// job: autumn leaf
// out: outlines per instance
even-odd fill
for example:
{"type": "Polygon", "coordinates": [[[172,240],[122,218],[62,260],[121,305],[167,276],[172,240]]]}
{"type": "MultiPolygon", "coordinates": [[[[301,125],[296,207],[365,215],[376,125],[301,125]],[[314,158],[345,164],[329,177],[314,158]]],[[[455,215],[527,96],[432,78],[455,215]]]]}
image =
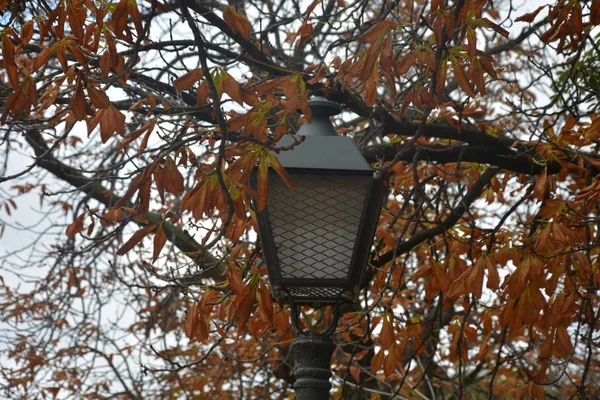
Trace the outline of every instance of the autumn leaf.
{"type": "Polygon", "coordinates": [[[397,24],[392,21],[385,19],[378,22],[364,33],[359,36],[359,39],[367,43],[374,43],[378,40],[384,35],[391,31],[391,29],[397,24]]]}
{"type": "Polygon", "coordinates": [[[274,323],[273,322],[273,304],[270,293],[266,285],[262,281],[259,285],[259,289],[257,292],[257,298],[259,306],[259,311],[262,318],[270,324],[274,323]]]}
{"type": "Polygon", "coordinates": [[[396,354],[396,350],[395,345],[391,345],[389,349],[387,355],[385,356],[383,368],[384,370],[384,374],[386,377],[390,377],[395,371],[395,370],[397,363],[396,354]]]}
{"type": "Polygon", "coordinates": [[[257,207],[257,211],[260,212],[266,207],[267,203],[268,181],[268,157],[261,157],[259,162],[258,169],[258,176],[257,207]]]}
{"type": "Polygon", "coordinates": [[[229,27],[234,33],[239,34],[245,39],[249,38],[252,28],[249,22],[246,17],[237,12],[236,10],[229,6],[224,6],[223,11],[223,17],[225,21],[229,27]]]}
{"type": "Polygon", "coordinates": [[[590,19],[591,23],[595,25],[599,25],[600,23],[600,0],[593,0],[590,10],[590,19]]]}
{"type": "Polygon", "coordinates": [[[100,134],[102,142],[105,143],[111,138],[114,133],[117,133],[124,137],[125,131],[125,115],[118,110],[111,104],[108,108],[102,109],[97,111],[95,116],[86,120],[88,132],[90,134],[99,123],[100,127],[100,134]]]}
{"type": "Polygon", "coordinates": [[[159,225],[155,232],[154,240],[153,245],[154,243],[152,260],[154,263],[157,259],[159,255],[167,240],[167,237],[162,225],[159,225]]]}
{"type": "Polygon", "coordinates": [[[87,117],[87,104],[81,81],[78,81],[75,88],[75,92],[71,100],[70,105],[71,103],[72,112],[76,120],[85,120],[87,117]]]}
{"type": "Polygon", "coordinates": [[[173,84],[176,90],[182,91],[190,89],[195,83],[203,77],[203,73],[201,68],[197,68],[190,71],[175,80],[173,84]]]}
{"type": "Polygon", "coordinates": [[[169,156],[166,160],[165,164],[160,173],[162,184],[166,191],[174,195],[178,195],[183,192],[184,188],[184,179],[181,173],[175,164],[169,156]]]}
{"type": "Polygon", "coordinates": [[[487,279],[487,283],[486,285],[488,289],[497,290],[499,287],[499,275],[496,266],[496,264],[492,256],[486,256],[485,259],[488,274],[487,279]]]}
{"type": "Polygon", "coordinates": [[[370,368],[372,373],[375,374],[382,368],[385,356],[385,353],[383,349],[380,349],[371,360],[370,368]]]}
{"type": "Polygon", "coordinates": [[[145,237],[154,229],[154,226],[147,226],[140,229],[133,234],[128,241],[119,248],[117,252],[118,255],[123,255],[130,251],[134,247],[145,237]]]}
{"type": "Polygon", "coordinates": [[[72,237],[76,234],[80,232],[84,229],[83,224],[83,220],[86,213],[82,213],[75,219],[73,223],[70,224],[67,228],[65,234],[66,232],[67,237],[71,238],[72,237]]]}
{"type": "Polygon", "coordinates": [[[28,21],[23,25],[21,33],[21,37],[20,37],[22,45],[25,46],[30,42],[33,36],[34,32],[34,26],[33,21],[28,21]]]}
{"type": "Polygon", "coordinates": [[[104,90],[96,88],[96,87],[93,83],[87,82],[86,87],[90,100],[95,107],[100,108],[107,108],[111,106],[111,104],[107,96],[104,91],[104,90]]]}
{"type": "Polygon", "coordinates": [[[2,37],[2,56],[4,64],[4,68],[6,71],[9,78],[10,83],[13,88],[17,88],[19,84],[19,76],[17,66],[15,62],[15,48],[13,43],[9,36],[5,34],[2,37]]]}
{"type": "Polygon", "coordinates": [[[392,317],[386,315],[383,320],[382,328],[379,337],[382,348],[385,350],[389,349],[395,341],[394,336],[395,338],[392,317]]]}
{"type": "Polygon", "coordinates": [[[229,283],[230,290],[237,296],[241,296],[245,295],[247,291],[247,287],[243,283],[241,275],[241,271],[230,267],[227,271],[227,276],[229,283]]]}
{"type": "Polygon", "coordinates": [[[269,164],[273,169],[279,176],[287,186],[290,189],[294,189],[295,186],[291,178],[281,164],[277,158],[272,152],[267,153],[267,157],[269,164]]]}
{"type": "Polygon", "coordinates": [[[244,291],[245,293],[236,296],[234,300],[231,304],[231,308],[233,312],[232,318],[238,327],[244,328],[250,316],[255,300],[251,290],[247,287],[244,291]]]}

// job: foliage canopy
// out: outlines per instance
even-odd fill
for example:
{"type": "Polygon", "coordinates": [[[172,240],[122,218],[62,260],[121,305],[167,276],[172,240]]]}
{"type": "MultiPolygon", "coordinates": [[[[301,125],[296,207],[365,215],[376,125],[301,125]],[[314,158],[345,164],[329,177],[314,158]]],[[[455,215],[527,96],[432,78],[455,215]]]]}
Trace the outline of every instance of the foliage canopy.
{"type": "MultiPolygon", "coordinates": [[[[369,268],[372,278],[359,303],[347,308],[335,335],[333,397],[346,399],[553,398],[600,396],[599,316],[600,117],[597,113],[600,0],[550,2],[529,13],[516,11],[511,2],[476,0],[387,1],[345,0],[210,0],[114,0],[0,0],[2,54],[0,76],[1,131],[0,226],[6,246],[0,255],[1,389],[6,398],[287,398],[294,392],[289,311],[272,301],[256,235],[251,197],[264,204],[266,191],[253,192],[247,185],[252,169],[272,167],[285,176],[272,152],[278,139],[310,117],[307,98],[318,94],[341,104],[346,111],[336,121],[340,133],[352,136],[368,161],[386,178],[389,194],[379,222],[369,268]]],[[[331,320],[331,310],[304,308],[301,323],[318,328],[331,320]]]]}

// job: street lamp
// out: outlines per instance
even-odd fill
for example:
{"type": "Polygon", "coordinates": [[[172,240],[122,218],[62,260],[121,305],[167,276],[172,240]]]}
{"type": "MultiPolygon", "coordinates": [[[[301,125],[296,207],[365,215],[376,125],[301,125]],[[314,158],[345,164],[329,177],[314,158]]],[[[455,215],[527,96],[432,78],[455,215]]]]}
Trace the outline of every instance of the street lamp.
{"type": "Polygon", "coordinates": [[[295,387],[298,400],[314,400],[327,399],[330,388],[330,358],[335,347],[330,337],[335,330],[341,303],[354,301],[359,293],[379,216],[383,194],[383,181],[368,164],[349,137],[339,135],[329,118],[341,112],[340,106],[320,96],[309,101],[313,120],[302,125],[296,136],[285,135],[278,144],[278,148],[291,146],[291,150],[280,151],[277,157],[293,181],[295,188],[291,190],[276,173],[269,172],[267,206],[257,214],[259,234],[262,244],[273,296],[276,301],[290,305],[293,326],[297,337],[292,347],[296,356],[295,387]],[[334,304],[334,321],[331,327],[320,333],[300,330],[298,324],[297,305],[334,304]]]}

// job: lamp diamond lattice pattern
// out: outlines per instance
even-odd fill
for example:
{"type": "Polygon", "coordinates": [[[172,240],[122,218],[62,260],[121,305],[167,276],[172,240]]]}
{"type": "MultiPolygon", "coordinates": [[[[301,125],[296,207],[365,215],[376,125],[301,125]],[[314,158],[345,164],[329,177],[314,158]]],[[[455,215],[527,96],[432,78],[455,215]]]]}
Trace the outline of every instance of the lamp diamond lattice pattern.
{"type": "Polygon", "coordinates": [[[280,178],[271,179],[268,203],[271,224],[281,270],[281,279],[299,278],[308,279],[349,279],[348,265],[350,265],[365,197],[369,182],[364,180],[345,180],[326,178],[294,178],[295,190],[290,190],[280,178]]]}

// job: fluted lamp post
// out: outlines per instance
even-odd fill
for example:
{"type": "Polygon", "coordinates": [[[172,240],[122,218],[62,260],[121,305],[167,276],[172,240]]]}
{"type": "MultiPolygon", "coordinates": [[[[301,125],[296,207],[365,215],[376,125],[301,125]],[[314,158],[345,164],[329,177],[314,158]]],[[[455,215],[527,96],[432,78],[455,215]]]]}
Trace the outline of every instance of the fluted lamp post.
{"type": "Polygon", "coordinates": [[[293,326],[297,337],[292,345],[296,360],[295,382],[296,398],[300,400],[329,399],[331,356],[335,347],[330,337],[335,330],[342,303],[354,301],[359,293],[379,216],[383,194],[383,181],[370,166],[349,137],[339,135],[329,118],[341,112],[340,106],[321,97],[311,99],[312,122],[303,124],[296,136],[285,135],[276,146],[292,148],[278,153],[278,159],[295,184],[291,190],[275,172],[269,171],[267,206],[257,214],[259,233],[274,299],[280,303],[290,305],[293,326]],[[333,325],[322,332],[303,331],[298,328],[298,305],[334,305],[333,325]]]}

